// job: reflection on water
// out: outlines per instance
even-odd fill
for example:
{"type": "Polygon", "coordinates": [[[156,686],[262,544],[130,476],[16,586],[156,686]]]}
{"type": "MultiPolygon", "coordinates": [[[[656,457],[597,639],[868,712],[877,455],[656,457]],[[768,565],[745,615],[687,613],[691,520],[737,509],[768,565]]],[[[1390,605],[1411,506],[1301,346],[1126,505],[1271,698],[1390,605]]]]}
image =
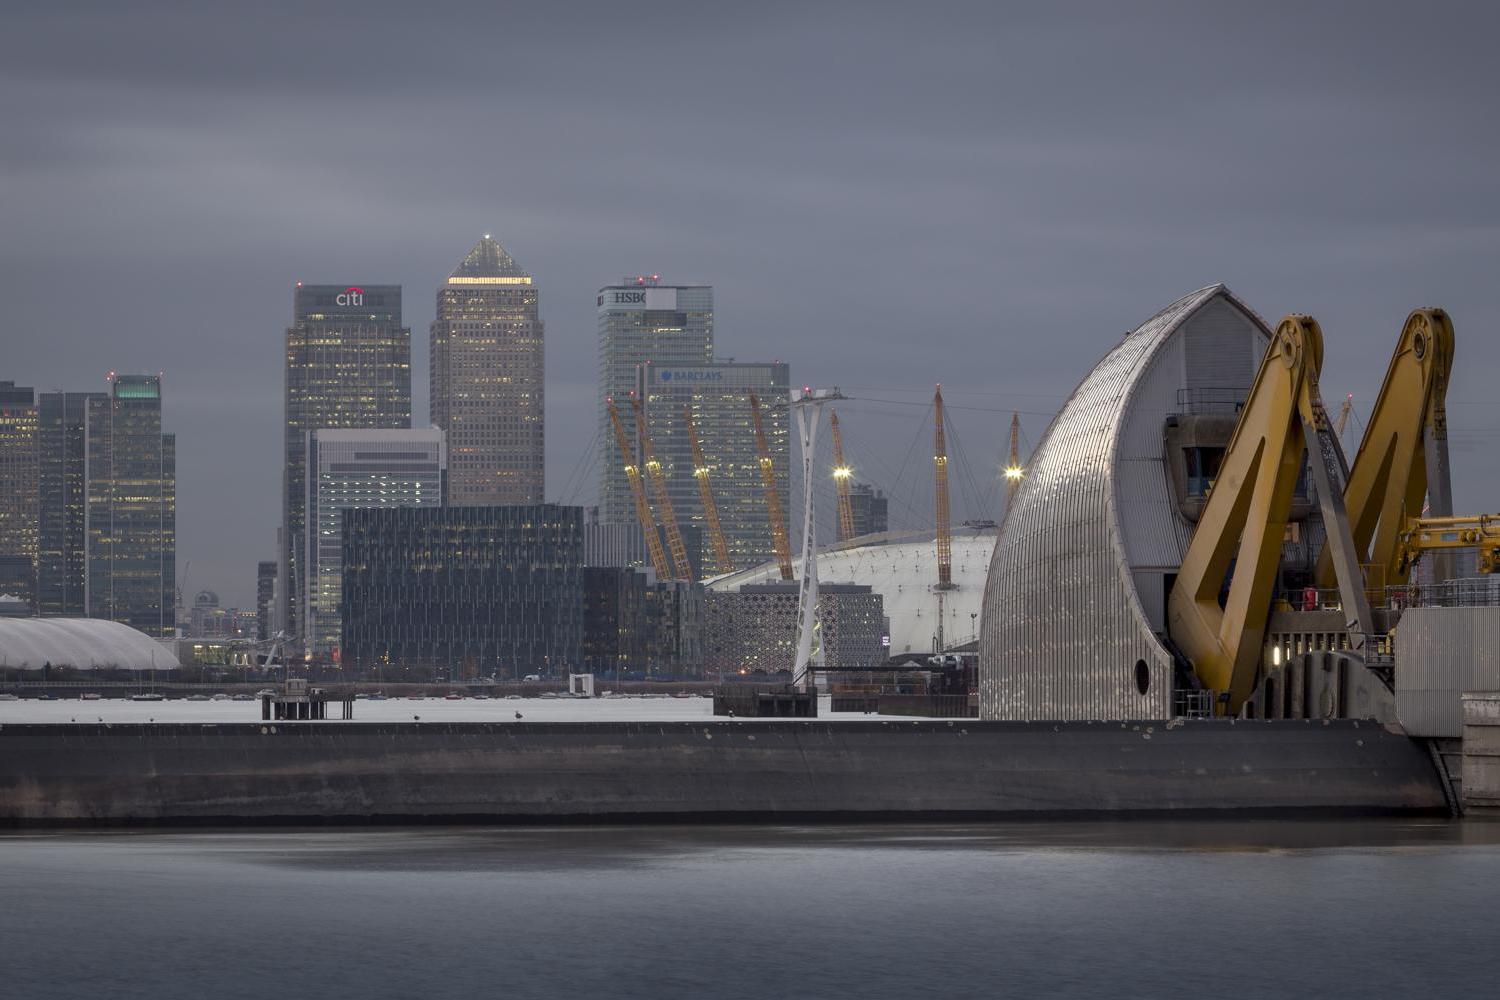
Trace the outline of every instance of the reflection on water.
{"type": "Polygon", "coordinates": [[[22,997],[551,997],[870,997],[1035,995],[1066,996],[1264,997],[1488,991],[1499,973],[1493,918],[1500,889],[1500,824],[1429,821],[1249,822],[1198,821],[858,827],[699,827],[346,829],[22,835],[0,838],[0,952],[7,995],[22,997]]]}

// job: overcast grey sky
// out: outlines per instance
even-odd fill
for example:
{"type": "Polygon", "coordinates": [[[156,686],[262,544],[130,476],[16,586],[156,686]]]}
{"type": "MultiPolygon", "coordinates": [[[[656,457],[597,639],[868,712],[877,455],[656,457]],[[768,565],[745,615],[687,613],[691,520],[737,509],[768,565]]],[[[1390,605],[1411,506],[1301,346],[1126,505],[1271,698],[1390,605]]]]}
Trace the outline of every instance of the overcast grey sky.
{"type": "MultiPolygon", "coordinates": [[[[1450,392],[1457,505],[1500,510],[1500,345],[1494,284],[1500,257],[1497,8],[1479,4],[586,4],[542,3],[174,4],[9,2],[0,38],[0,377],[44,388],[98,389],[106,371],[166,371],[166,421],[179,437],[179,567],[192,560],[188,586],[250,604],[256,559],[273,558],[280,482],[281,353],[294,282],[401,282],[414,345],[415,418],[425,424],[427,334],[436,286],[480,234],[491,231],[538,280],[547,328],[549,497],[581,502],[592,496],[563,486],[595,434],[595,289],[631,272],[716,285],[720,354],[792,362],[794,380],[917,405],[851,404],[845,420],[855,457],[875,480],[926,476],[908,457],[931,383],[943,381],[956,417],[977,485],[958,516],[974,516],[1016,408],[1033,443],[1066,393],[1122,333],[1186,291],[1222,279],[1270,321],[1291,310],[1316,314],[1328,340],[1324,394],[1372,398],[1407,311],[1435,303],[1455,316],[1459,368],[1450,392]]],[[[918,518],[915,498],[892,519],[918,518]]]]}

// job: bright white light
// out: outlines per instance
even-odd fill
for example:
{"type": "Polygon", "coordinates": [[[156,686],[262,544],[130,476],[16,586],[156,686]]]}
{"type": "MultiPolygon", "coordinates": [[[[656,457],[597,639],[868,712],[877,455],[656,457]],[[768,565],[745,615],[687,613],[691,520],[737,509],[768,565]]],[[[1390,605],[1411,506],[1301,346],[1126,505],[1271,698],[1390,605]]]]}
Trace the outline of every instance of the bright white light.
{"type": "Polygon", "coordinates": [[[1007,479],[1013,481],[1020,480],[1024,475],[1024,469],[1016,466],[1011,466],[1004,469],[1004,474],[1007,479]]]}

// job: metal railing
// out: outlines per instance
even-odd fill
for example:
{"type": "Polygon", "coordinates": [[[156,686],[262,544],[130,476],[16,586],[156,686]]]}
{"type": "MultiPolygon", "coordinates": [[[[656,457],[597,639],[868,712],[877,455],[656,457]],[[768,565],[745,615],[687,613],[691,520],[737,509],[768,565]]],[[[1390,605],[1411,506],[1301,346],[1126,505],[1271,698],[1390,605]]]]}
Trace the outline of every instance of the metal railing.
{"type": "Polygon", "coordinates": [[[1177,412],[1184,414],[1213,414],[1236,415],[1243,409],[1248,390],[1222,387],[1203,387],[1201,388],[1184,388],[1177,391],[1177,412]]]}

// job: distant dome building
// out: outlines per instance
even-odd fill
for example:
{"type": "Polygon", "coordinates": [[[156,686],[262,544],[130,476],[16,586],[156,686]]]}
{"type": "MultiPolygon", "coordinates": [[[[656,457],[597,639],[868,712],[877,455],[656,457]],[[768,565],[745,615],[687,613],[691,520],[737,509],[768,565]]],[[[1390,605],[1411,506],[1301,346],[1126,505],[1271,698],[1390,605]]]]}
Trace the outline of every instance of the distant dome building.
{"type": "Polygon", "coordinates": [[[144,633],[123,624],[104,619],[58,618],[0,618],[0,662],[7,670],[38,671],[48,664],[54,667],[66,666],[81,670],[116,669],[139,671],[175,669],[180,665],[171,650],[144,633]]]}
{"type": "Polygon", "coordinates": [[[1029,462],[1026,475],[1000,530],[984,591],[980,640],[980,712],[986,719],[1164,719],[1172,713],[1173,659],[1164,642],[1166,599],[1192,535],[1193,500],[1218,468],[1214,448],[1169,446],[1167,436],[1202,419],[1232,430],[1235,413],[1248,392],[1271,335],[1265,323],[1223,285],[1213,285],[1179,299],[1124,337],[1082,381],[1052,422],[1029,462]],[[1172,452],[1189,460],[1173,468],[1172,452]]]}
{"type": "Polygon", "coordinates": [[[218,608],[220,605],[219,597],[216,592],[206,589],[199,592],[195,597],[194,606],[197,608],[218,608]]]}

